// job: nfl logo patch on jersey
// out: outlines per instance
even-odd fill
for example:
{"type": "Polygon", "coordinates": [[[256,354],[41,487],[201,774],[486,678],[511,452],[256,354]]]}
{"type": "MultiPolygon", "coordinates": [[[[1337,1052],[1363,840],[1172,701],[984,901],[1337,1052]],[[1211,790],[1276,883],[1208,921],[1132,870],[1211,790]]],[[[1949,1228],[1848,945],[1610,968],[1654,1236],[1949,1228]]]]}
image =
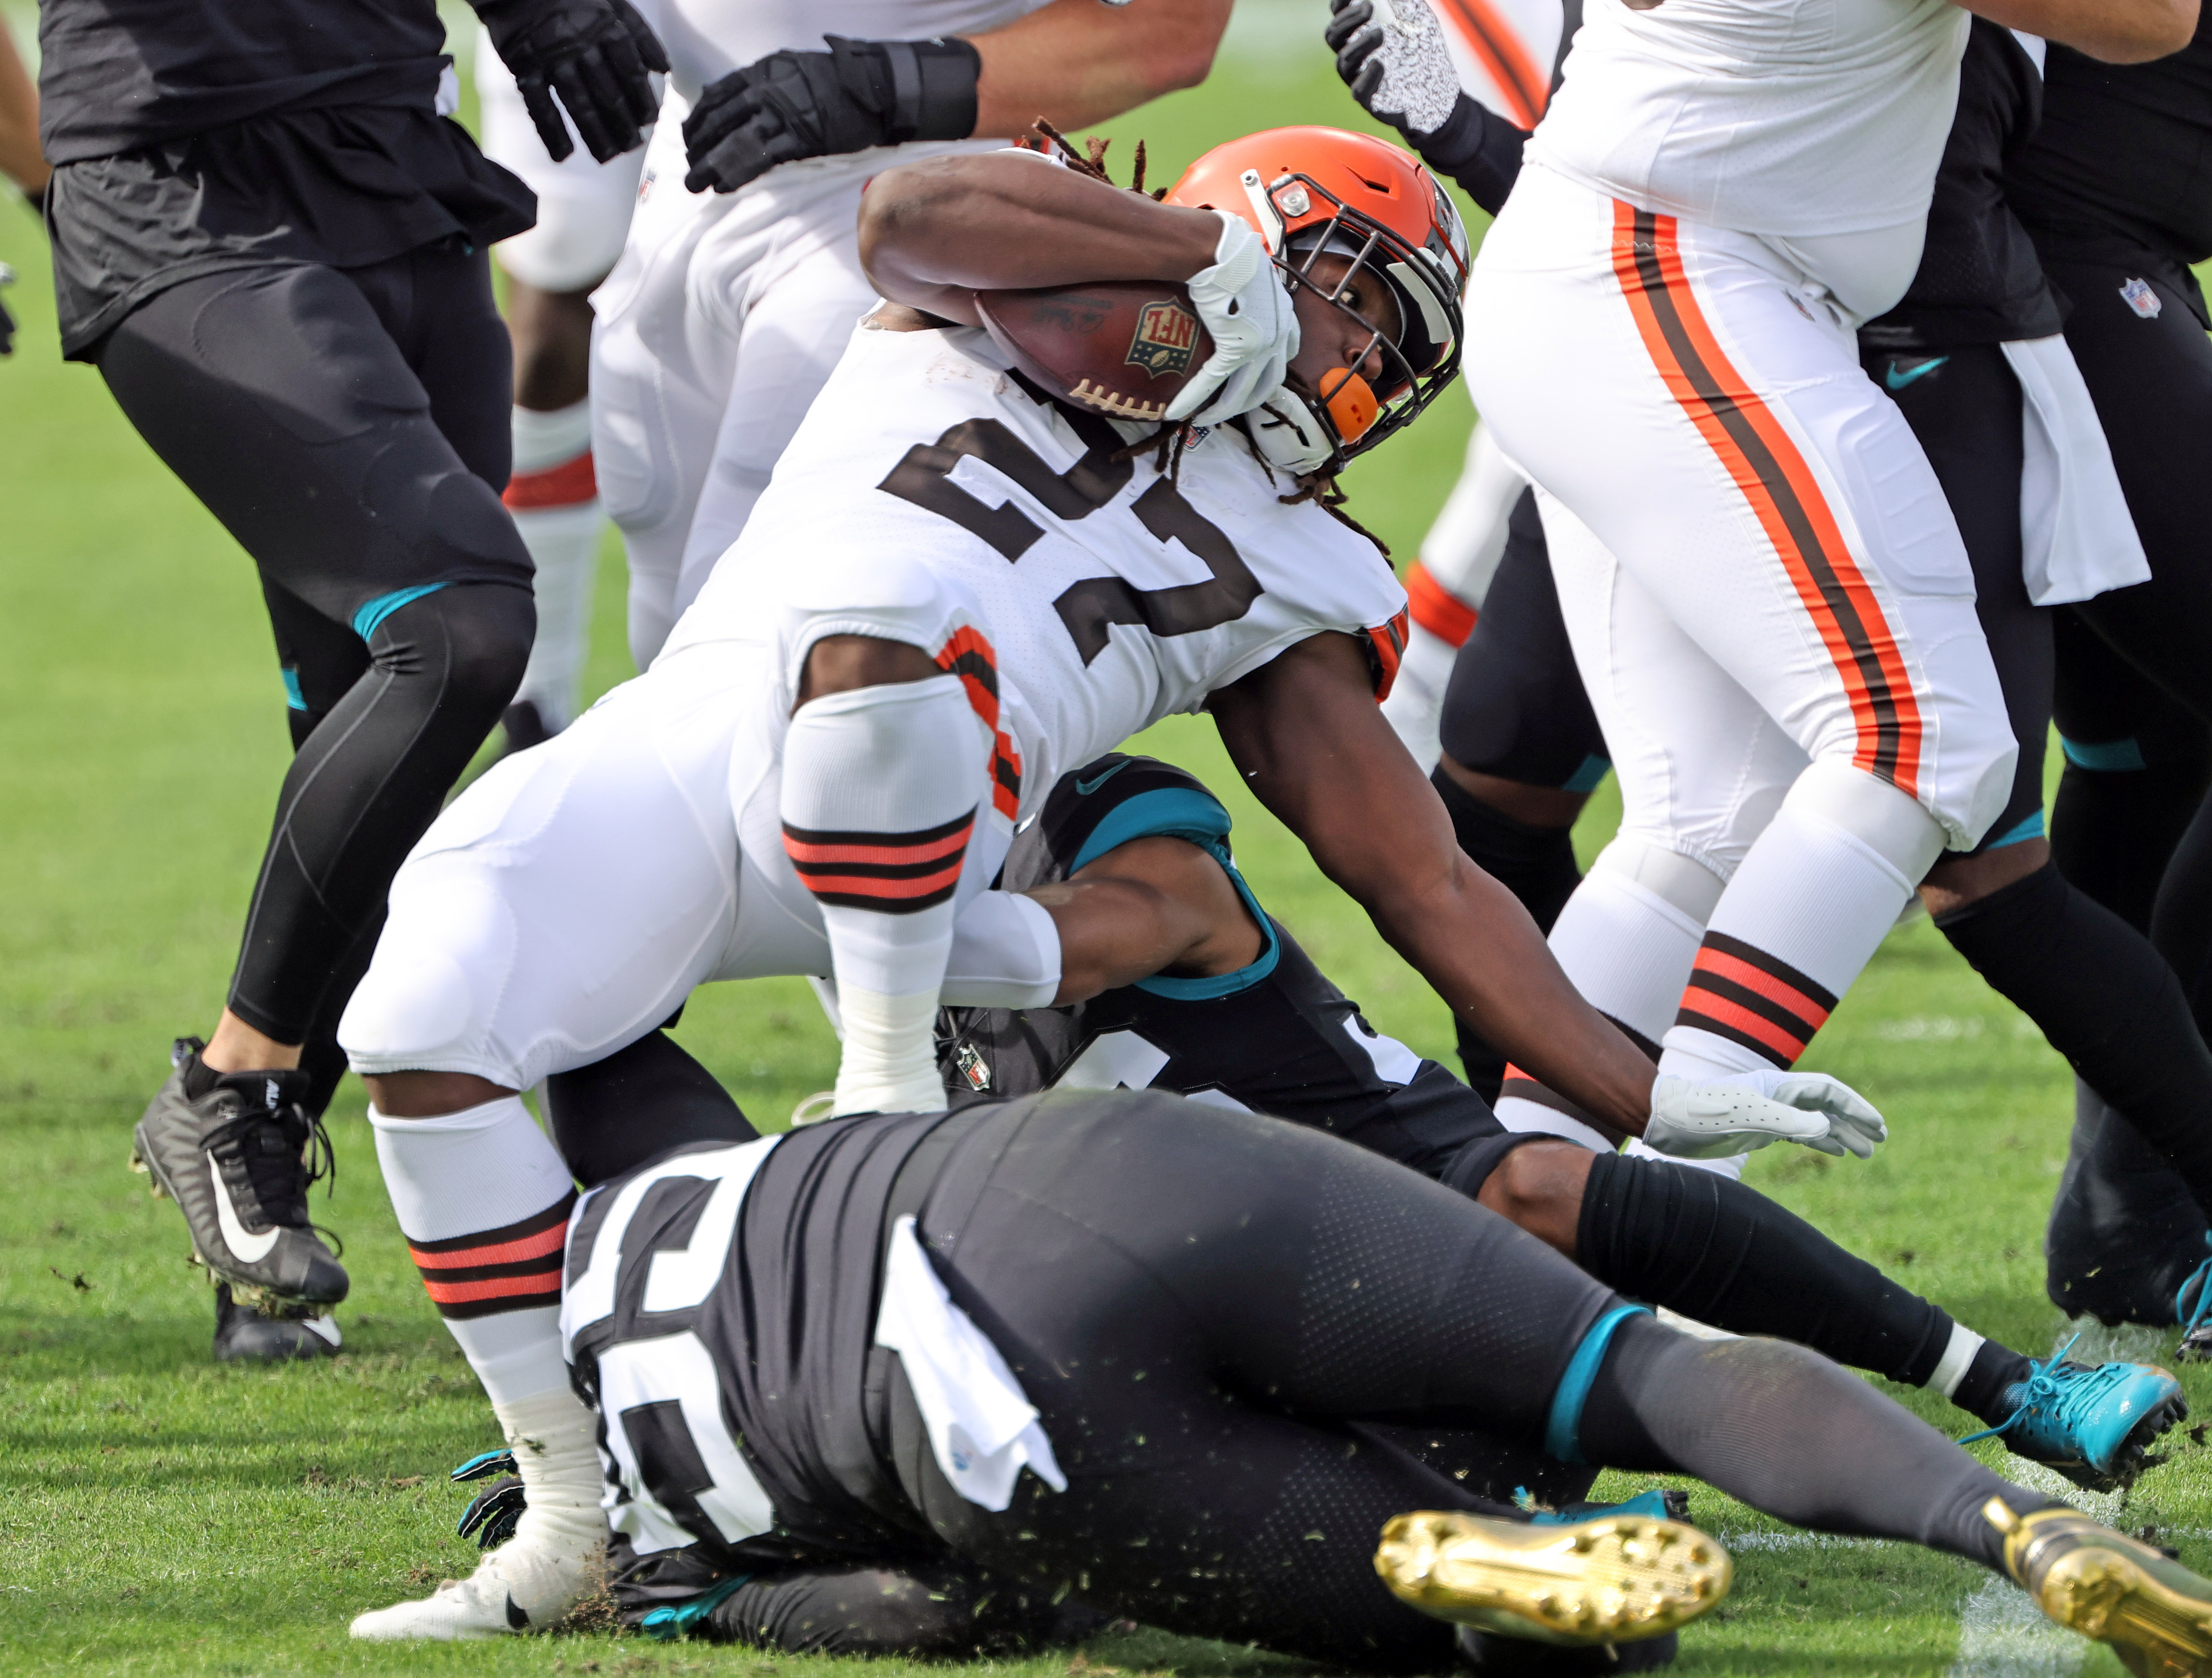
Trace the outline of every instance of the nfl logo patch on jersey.
{"type": "Polygon", "coordinates": [[[2148,282],[2141,278],[2130,278],[2118,288],[2120,296],[2138,317],[2147,319],[2156,318],[2162,311],[2162,301],[2148,282]]]}
{"type": "Polygon", "coordinates": [[[1151,377],[1182,373],[1190,366],[1199,325],[1196,316],[1170,300],[1151,303],[1143,309],[1125,361],[1144,368],[1151,377]]]}

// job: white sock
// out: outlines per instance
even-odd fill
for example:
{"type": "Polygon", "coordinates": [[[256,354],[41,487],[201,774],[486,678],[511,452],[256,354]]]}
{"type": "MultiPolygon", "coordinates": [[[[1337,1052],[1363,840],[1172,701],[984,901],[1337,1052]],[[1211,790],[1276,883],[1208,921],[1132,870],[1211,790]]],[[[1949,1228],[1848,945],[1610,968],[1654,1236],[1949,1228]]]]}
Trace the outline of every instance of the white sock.
{"type": "Polygon", "coordinates": [[[1948,1348],[1923,1385],[1949,1400],[1970,1368],[1978,1350],[1986,1343],[1985,1338],[1954,1322],[1948,1348]]]}
{"type": "Polygon", "coordinates": [[[379,1160],[399,1224],[430,1295],[495,1404],[568,1387],[557,1324],[567,1218],[576,1196],[568,1169],[518,1096],[510,1096],[428,1120],[393,1118],[370,1108],[379,1160]]]}
{"type": "Polygon", "coordinates": [[[1943,845],[1942,829],[1915,801],[1865,772],[1838,762],[1820,760],[1801,774],[1768,828],[1755,840],[1715,908],[1674,1026],[1663,1036],[1661,1072],[1700,1081],[1749,1070],[1790,1066],[1873,954],[1943,845]]]}
{"type": "Polygon", "coordinates": [[[786,739],[780,805],[786,848],[801,880],[820,904],[831,952],[843,1037],[835,1111],[940,1111],[945,1103],[933,1049],[933,1021],[953,943],[956,894],[988,787],[993,742],[957,675],[831,694],[800,707],[786,739]]]}
{"type": "Polygon", "coordinates": [[[605,518],[596,486],[592,453],[588,400],[544,413],[517,407],[513,410],[514,472],[503,498],[535,565],[537,634],[515,701],[531,703],[547,728],[556,732],[572,721],[580,706],[599,534],[605,518]]]}

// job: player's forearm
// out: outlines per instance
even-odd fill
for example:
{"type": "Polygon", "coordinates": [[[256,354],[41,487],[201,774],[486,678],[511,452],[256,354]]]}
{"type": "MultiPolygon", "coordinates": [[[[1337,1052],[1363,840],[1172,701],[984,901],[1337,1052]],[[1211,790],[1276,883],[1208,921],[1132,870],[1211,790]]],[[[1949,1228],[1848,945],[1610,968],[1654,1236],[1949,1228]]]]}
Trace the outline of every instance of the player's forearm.
{"type": "Polygon", "coordinates": [[[1121,280],[1182,281],[1212,263],[1222,222],[1210,211],[1175,208],[1014,154],[931,160],[888,171],[872,179],[862,201],[859,233],[862,266],[878,291],[889,299],[944,314],[948,298],[975,290],[1121,280]]]}
{"type": "Polygon", "coordinates": [[[968,37],[981,56],[975,136],[1011,137],[1024,133],[1040,115],[1068,130],[1108,119],[1170,91],[1195,85],[1206,76],[1230,13],[1230,0],[1133,0],[1119,8],[1092,0],[1056,0],[1003,29],[968,37]]]}
{"type": "Polygon", "coordinates": [[[38,137],[39,111],[36,91],[3,26],[0,26],[0,171],[27,194],[43,193],[52,172],[41,152],[38,137]]]}
{"type": "Polygon", "coordinates": [[[1640,1135],[1650,1111],[1654,1070],[1650,1060],[1580,996],[1559,966],[1528,912],[1508,890],[1462,856],[1448,875],[1418,891],[1388,888],[1367,894],[1367,906],[1379,931],[1470,1026],[1515,1064],[1608,1125],[1640,1135]]]}
{"type": "Polygon", "coordinates": [[[2118,64],[2146,63],[2179,51],[2192,39],[2198,22],[2199,0],[1972,0],[1964,8],[1999,25],[2061,43],[2099,60],[2118,64]]]}

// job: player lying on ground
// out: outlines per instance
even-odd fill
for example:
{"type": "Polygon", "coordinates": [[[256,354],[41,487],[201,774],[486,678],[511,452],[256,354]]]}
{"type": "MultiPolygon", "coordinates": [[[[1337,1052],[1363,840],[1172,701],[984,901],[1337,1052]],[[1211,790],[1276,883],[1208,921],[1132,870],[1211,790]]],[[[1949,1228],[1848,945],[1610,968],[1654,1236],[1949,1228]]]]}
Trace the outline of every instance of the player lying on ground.
{"type": "Polygon", "coordinates": [[[1203,158],[1164,204],[1020,152],[923,164],[878,176],[866,200],[861,245],[890,305],[865,323],[738,542],[653,668],[545,747],[504,763],[459,797],[401,871],[385,936],[342,1030],[355,1069],[369,1080],[380,1156],[403,1232],[507,1429],[540,1440],[531,1519],[465,1591],[369,1629],[423,1636],[557,1617],[585,1587],[599,1546],[591,1421],[569,1398],[550,1318],[570,1178],[518,1095],[548,1075],[600,1060],[669,1019],[698,983],[775,973],[835,975],[845,1030],[836,1102],[843,1112],[940,1108],[931,1031],[939,1003],[1047,1004],[1062,978],[1052,918],[1031,899],[989,890],[1018,818],[1037,809],[1063,765],[1086,762],[1170,712],[1210,709],[1247,780],[1445,998],[1583,1109],[1674,1146],[1732,1146],[1745,1130],[1866,1152],[1881,1130],[1873,1110],[1830,1080],[1752,1076],[1715,1089],[1654,1081],[1650,1061],[1573,992],[1517,903],[1459,856],[1440,804],[1376,708],[1395,659],[1405,598],[1376,548],[1327,505],[1343,459],[1413,421],[1453,373],[1465,237],[1445,196],[1406,153],[1362,136],[1294,129],[1233,142],[1203,158]],[[1171,311],[1182,282],[1217,349],[1176,398],[1203,424],[1166,431],[1075,408],[1024,378],[975,322],[975,288],[1104,279],[1157,281],[1171,311]],[[1356,370],[1383,404],[1346,437],[1315,392],[1356,370]]]}
{"type": "Polygon", "coordinates": [[[721,1595],[869,1569],[980,1575],[1164,1628],[1372,1671],[1439,1671],[1454,1658],[1452,1618],[1491,1633],[1588,1645],[1661,1634],[1717,1602],[1728,1579],[1717,1544],[1672,1522],[1614,1516],[1551,1533],[1412,1454],[1392,1430],[1418,1430],[1445,1462],[1486,1458],[1506,1475],[1583,1463],[1689,1474],[1793,1524],[1928,1544],[2008,1573],[2056,1620],[2114,1643],[2137,1671],[2212,1672],[2212,1583],[2053,1500],[2003,1481],[1856,1378],[1808,1350],[1772,1340],[1700,1341],[1664,1326],[1489,1210],[1334,1136],[1150,1092],[1056,1092],[938,1114],[848,1118],[739,1145],[696,1144],[588,1194],[571,1224],[561,1326],[576,1381],[605,1417],[613,1525],[633,1555],[721,1595]]]}
{"type": "MultiPolygon", "coordinates": [[[[939,1067],[952,1101],[1019,1096],[1047,1088],[1151,1087],[1322,1129],[1429,1176],[1514,1221],[1613,1288],[1730,1332],[1790,1338],[1840,1362],[1939,1391],[2005,1436],[2014,1451],[2102,1489],[2131,1476],[2148,1444],[2186,1411],[2168,1372],[2135,1364],[2040,1364],[1974,1333],[1754,1190],[1731,1179],[1500,1125],[1484,1100],[1441,1067],[1373,1031],[1280,925],[1264,913],[1228,857],[1229,813],[1184,769],[1115,753],[1069,772],[1012,846],[999,883],[1045,904],[1060,934],[1064,972],[1060,1004],[1050,1009],[947,1010],[938,1040],[939,1067]]],[[[735,1100],[663,1032],[653,1032],[600,1063],[550,1077],[544,1089],[553,1139],[579,1183],[604,1183],[678,1145],[755,1136],[735,1100]]]]}

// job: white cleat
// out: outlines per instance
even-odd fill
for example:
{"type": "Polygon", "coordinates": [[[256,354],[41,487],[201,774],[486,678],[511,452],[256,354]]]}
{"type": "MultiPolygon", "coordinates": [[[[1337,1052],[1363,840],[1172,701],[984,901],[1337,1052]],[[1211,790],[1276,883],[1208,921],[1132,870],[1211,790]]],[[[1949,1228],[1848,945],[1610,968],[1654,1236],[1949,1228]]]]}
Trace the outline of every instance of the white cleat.
{"type": "Polygon", "coordinates": [[[350,1636],[362,1640],[456,1640],[495,1637],[552,1627],[602,1587],[605,1577],[606,1530],[596,1444],[597,1416],[564,1388],[492,1406],[526,1490],[526,1505],[510,1541],[486,1556],[469,1579],[444,1581],[428,1597],[362,1614],[349,1625],[350,1636]]]}
{"type": "Polygon", "coordinates": [[[549,1550],[539,1534],[522,1534],[486,1558],[468,1579],[444,1581],[430,1596],[362,1614],[351,1621],[349,1635],[362,1640],[457,1640],[492,1637],[550,1627],[599,1587],[604,1576],[605,1543],[596,1537],[586,1546],[573,1542],[549,1550]]]}

